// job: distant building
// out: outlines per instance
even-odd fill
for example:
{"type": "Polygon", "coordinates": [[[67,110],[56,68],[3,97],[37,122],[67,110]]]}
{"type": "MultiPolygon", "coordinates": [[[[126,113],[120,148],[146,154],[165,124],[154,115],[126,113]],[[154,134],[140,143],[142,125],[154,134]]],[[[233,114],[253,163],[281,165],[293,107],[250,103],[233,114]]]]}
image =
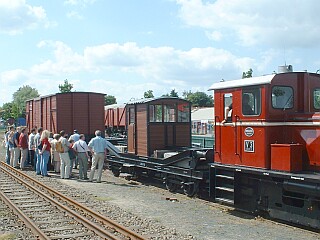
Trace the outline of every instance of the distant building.
{"type": "Polygon", "coordinates": [[[214,107],[208,107],[206,108],[197,108],[193,109],[191,113],[192,129],[192,134],[195,135],[202,135],[213,136],[214,134],[214,107]]]}

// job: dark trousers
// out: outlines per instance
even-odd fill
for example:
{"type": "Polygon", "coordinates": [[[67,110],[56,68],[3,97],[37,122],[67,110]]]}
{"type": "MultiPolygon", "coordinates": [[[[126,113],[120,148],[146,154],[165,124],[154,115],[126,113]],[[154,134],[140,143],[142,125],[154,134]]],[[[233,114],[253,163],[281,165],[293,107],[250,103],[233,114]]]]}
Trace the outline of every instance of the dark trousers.
{"type": "Polygon", "coordinates": [[[32,166],[34,167],[35,165],[35,151],[33,150],[29,150],[29,161],[28,161],[31,165],[32,166]]]}

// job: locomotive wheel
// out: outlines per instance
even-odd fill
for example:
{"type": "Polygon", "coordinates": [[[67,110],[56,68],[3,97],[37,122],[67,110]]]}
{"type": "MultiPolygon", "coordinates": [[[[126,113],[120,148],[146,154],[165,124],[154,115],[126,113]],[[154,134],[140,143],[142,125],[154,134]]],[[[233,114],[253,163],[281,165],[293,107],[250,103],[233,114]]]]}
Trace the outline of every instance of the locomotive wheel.
{"type": "Polygon", "coordinates": [[[119,177],[120,175],[120,169],[113,167],[111,170],[113,174],[115,177],[119,177]]]}
{"type": "Polygon", "coordinates": [[[174,182],[171,180],[173,179],[167,178],[165,182],[166,189],[171,192],[175,192],[178,188],[178,185],[174,182]]]}
{"type": "Polygon", "coordinates": [[[192,183],[194,184],[184,184],[183,186],[183,190],[184,194],[188,196],[188,197],[192,197],[198,193],[199,187],[199,183],[197,182],[192,183]]]}

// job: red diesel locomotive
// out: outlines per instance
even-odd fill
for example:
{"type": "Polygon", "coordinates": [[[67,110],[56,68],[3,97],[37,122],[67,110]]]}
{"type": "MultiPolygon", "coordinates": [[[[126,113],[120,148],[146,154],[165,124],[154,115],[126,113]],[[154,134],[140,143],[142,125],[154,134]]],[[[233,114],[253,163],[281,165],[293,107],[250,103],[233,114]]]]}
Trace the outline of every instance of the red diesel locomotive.
{"type": "Polygon", "coordinates": [[[169,191],[181,189],[189,196],[205,191],[213,201],[232,205],[236,208],[255,213],[264,213],[274,218],[320,230],[320,86],[320,75],[306,72],[286,72],[213,84],[210,89],[214,90],[215,114],[215,149],[198,149],[191,146],[190,104],[184,100],[173,98],[165,98],[137,101],[126,105],[126,126],[128,130],[128,153],[122,153],[110,144],[108,160],[112,172],[117,176],[122,172],[138,177],[142,174],[162,179],[169,191]],[[183,113],[184,118],[178,117],[183,113]]]}
{"type": "Polygon", "coordinates": [[[320,225],[320,116],[320,75],[306,72],[289,72],[224,82],[213,84],[210,89],[214,90],[215,108],[215,139],[214,162],[210,164],[210,194],[215,201],[231,204],[238,208],[253,212],[257,211],[268,213],[271,217],[319,229],[320,225]]]}

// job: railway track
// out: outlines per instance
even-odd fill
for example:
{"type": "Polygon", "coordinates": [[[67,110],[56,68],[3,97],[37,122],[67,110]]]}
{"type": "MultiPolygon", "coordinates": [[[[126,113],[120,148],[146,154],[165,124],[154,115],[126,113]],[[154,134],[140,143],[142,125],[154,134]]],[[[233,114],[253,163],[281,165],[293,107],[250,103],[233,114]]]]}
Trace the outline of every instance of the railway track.
{"type": "Polygon", "coordinates": [[[0,197],[19,217],[24,223],[39,239],[106,239],[119,240],[123,239],[138,240],[148,239],[140,235],[79,203],[42,183],[2,162],[0,162],[0,197]]]}

